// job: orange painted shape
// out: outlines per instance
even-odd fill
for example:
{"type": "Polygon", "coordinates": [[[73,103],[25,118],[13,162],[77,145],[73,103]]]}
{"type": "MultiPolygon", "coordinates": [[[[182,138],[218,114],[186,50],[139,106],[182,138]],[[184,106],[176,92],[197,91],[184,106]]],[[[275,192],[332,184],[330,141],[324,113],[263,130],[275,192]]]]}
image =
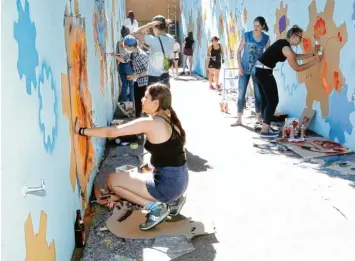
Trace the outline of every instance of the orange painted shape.
{"type": "Polygon", "coordinates": [[[34,234],[32,218],[30,212],[26,220],[24,228],[25,232],[26,254],[25,261],[56,261],[56,252],[54,239],[48,246],[46,238],[47,222],[47,214],[43,211],[41,211],[39,228],[38,233],[34,234]]]}
{"type": "Polygon", "coordinates": [[[334,85],[336,90],[339,90],[340,84],[339,76],[339,72],[335,71],[334,71],[333,75],[334,81],[334,85]]]}
{"type": "Polygon", "coordinates": [[[328,64],[326,60],[324,63],[324,65],[321,77],[323,89],[328,95],[330,93],[332,88],[331,87],[327,80],[328,64]]]}
{"type": "Polygon", "coordinates": [[[326,24],[325,20],[320,17],[318,17],[314,26],[314,36],[316,39],[321,37],[322,36],[326,34],[326,24]]]}
{"type": "Polygon", "coordinates": [[[303,40],[303,46],[304,52],[309,53],[312,51],[312,43],[311,39],[304,37],[303,40]]]}

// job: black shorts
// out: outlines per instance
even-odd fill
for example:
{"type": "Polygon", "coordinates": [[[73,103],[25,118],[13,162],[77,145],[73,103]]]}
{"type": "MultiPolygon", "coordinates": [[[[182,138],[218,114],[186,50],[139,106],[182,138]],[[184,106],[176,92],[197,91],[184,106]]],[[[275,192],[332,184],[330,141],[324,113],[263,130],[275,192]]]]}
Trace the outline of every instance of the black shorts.
{"type": "Polygon", "coordinates": [[[212,68],[220,70],[221,68],[221,62],[209,61],[208,68],[212,68]]]}

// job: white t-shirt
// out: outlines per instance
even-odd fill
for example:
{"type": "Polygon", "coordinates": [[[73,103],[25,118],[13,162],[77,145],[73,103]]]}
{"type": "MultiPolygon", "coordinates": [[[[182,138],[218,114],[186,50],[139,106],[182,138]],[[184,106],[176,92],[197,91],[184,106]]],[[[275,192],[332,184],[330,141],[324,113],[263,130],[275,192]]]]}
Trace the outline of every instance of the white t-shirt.
{"type": "Polygon", "coordinates": [[[180,44],[177,42],[175,42],[174,44],[173,53],[174,51],[173,58],[175,59],[179,59],[179,54],[181,50],[180,48],[180,44]]]}
{"type": "Polygon", "coordinates": [[[124,22],[124,25],[129,28],[131,34],[132,33],[133,33],[137,31],[138,29],[138,24],[137,20],[134,19],[133,21],[133,25],[130,18],[126,18],[124,22]]]}
{"type": "MultiPolygon", "coordinates": [[[[148,75],[150,76],[154,76],[158,77],[165,73],[168,71],[164,71],[164,67],[163,60],[164,62],[164,57],[160,43],[157,36],[147,35],[145,35],[144,40],[150,47],[149,63],[148,68],[148,75]]],[[[164,49],[166,58],[170,59],[173,58],[173,48],[175,40],[171,35],[167,34],[165,35],[161,35],[159,36],[162,42],[164,49]]]]}

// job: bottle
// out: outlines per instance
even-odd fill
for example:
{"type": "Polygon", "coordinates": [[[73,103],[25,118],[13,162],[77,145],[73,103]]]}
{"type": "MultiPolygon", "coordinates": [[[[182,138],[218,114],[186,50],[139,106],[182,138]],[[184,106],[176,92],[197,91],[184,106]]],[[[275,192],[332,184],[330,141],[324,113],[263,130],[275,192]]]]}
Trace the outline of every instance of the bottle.
{"type": "Polygon", "coordinates": [[[302,124],[300,133],[300,137],[303,138],[305,137],[305,128],[304,124],[302,124]]]}
{"type": "Polygon", "coordinates": [[[314,44],[314,51],[318,53],[320,48],[320,44],[318,40],[317,38],[314,44]]]}
{"type": "Polygon", "coordinates": [[[294,128],[293,125],[290,125],[290,138],[294,138],[295,134],[294,128]]]}
{"type": "Polygon", "coordinates": [[[74,227],[75,231],[75,244],[76,248],[83,248],[85,245],[85,232],[84,223],[81,217],[81,215],[80,210],[77,210],[76,213],[76,219],[74,227]]]}
{"type": "Polygon", "coordinates": [[[287,127],[285,124],[282,129],[282,138],[284,138],[284,140],[287,136],[287,127]]]}

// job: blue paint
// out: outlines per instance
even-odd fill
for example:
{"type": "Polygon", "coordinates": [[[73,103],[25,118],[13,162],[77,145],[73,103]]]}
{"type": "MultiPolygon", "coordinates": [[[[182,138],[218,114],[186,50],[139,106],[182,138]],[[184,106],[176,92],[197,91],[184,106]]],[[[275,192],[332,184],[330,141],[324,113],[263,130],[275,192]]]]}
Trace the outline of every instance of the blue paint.
{"type": "Polygon", "coordinates": [[[355,0],[353,3],[353,9],[352,20],[355,21],[355,0]]]}
{"type": "Polygon", "coordinates": [[[334,90],[333,91],[329,98],[330,100],[329,108],[330,114],[326,117],[325,121],[330,124],[329,138],[333,140],[338,139],[339,142],[343,144],[346,142],[345,133],[351,135],[353,130],[353,126],[350,120],[350,114],[354,112],[355,108],[354,102],[348,100],[347,96],[348,88],[348,84],[345,84],[340,94],[334,90]]]}
{"type": "Polygon", "coordinates": [[[107,22],[106,17],[105,9],[105,5],[104,1],[100,0],[96,0],[95,6],[97,18],[96,19],[96,26],[95,30],[96,30],[98,36],[98,40],[99,44],[102,49],[103,53],[106,53],[106,42],[105,38],[107,22]]]}
{"type": "Polygon", "coordinates": [[[57,103],[56,87],[53,78],[53,74],[51,68],[46,62],[47,61],[42,61],[41,71],[40,72],[38,80],[38,94],[39,102],[38,119],[39,127],[42,133],[43,137],[43,143],[45,148],[47,152],[51,153],[53,151],[56,139],[57,133],[57,123],[58,119],[57,106],[58,101],[57,103]],[[53,108],[51,108],[55,118],[54,128],[53,126],[52,130],[48,130],[45,128],[48,128],[45,123],[46,122],[41,122],[41,111],[43,108],[43,99],[47,98],[46,97],[42,97],[41,88],[41,84],[43,84],[45,79],[46,80],[50,80],[50,86],[54,94],[54,99],[53,108]],[[52,136],[46,136],[46,130],[50,132],[52,136]]]}
{"type": "Polygon", "coordinates": [[[31,86],[32,84],[35,89],[37,85],[36,74],[36,68],[39,64],[39,57],[38,53],[36,49],[36,29],[35,24],[31,20],[30,15],[29,4],[27,0],[25,2],[25,7],[23,10],[20,0],[17,0],[18,22],[14,24],[14,37],[18,43],[18,55],[17,68],[20,79],[22,79],[24,75],[26,79],[26,90],[28,94],[32,94],[31,86]]]}

